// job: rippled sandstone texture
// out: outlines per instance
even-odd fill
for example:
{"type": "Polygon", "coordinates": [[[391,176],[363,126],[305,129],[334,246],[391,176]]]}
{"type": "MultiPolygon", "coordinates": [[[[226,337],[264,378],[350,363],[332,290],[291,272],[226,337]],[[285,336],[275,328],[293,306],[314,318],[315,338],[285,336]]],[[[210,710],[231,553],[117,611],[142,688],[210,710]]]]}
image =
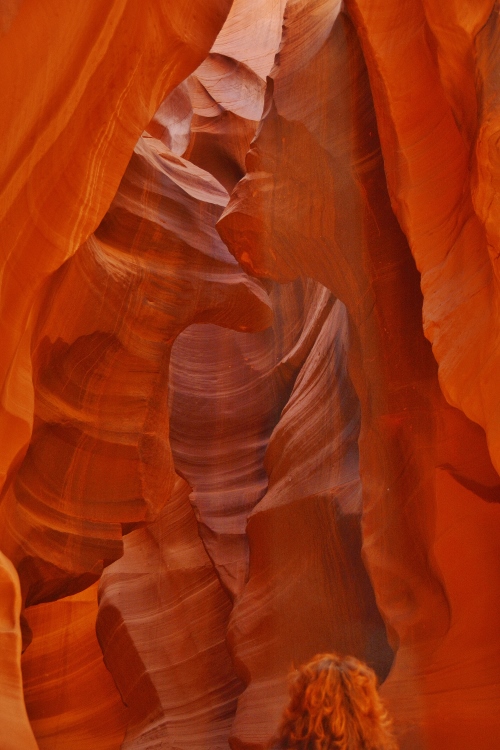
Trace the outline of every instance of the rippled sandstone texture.
{"type": "Polygon", "coordinates": [[[500,743],[499,553],[497,236],[498,6],[491,0],[471,3],[418,0],[289,0],[172,0],[156,3],[115,0],[62,7],[53,0],[13,0],[0,8],[2,158],[0,220],[2,225],[0,470],[5,481],[0,506],[4,654],[0,674],[1,748],[263,750],[274,732],[286,699],[286,674],[292,665],[327,649],[353,653],[376,668],[403,750],[490,749],[500,743]]]}
{"type": "Polygon", "coordinates": [[[21,594],[18,576],[13,565],[4,555],[0,553],[0,630],[1,652],[0,692],[1,694],[0,709],[2,728],[2,747],[6,750],[15,750],[23,746],[28,750],[36,748],[37,744],[29,722],[24,701],[23,688],[23,680],[20,667],[21,645],[22,640],[19,620],[21,608],[21,594]]]}
{"type": "MultiPolygon", "coordinates": [[[[407,7],[348,2],[351,19],[341,14],[325,45],[294,71],[285,54],[288,32],[291,52],[298,18],[291,9],[274,75],[274,92],[261,128],[247,158],[248,173],[235,190],[218,228],[227,244],[251,273],[284,281],[303,273],[319,280],[346,303],[352,325],[349,370],[361,403],[360,466],[363,489],[363,552],[392,644],[397,650],[395,663],[383,690],[398,721],[404,747],[490,747],[500,732],[492,707],[498,699],[498,640],[490,628],[498,608],[497,579],[489,577],[489,550],[497,549],[499,483],[481,429],[445,403],[438,386],[436,367],[421,328],[422,304],[419,281],[424,295],[424,329],[434,345],[444,392],[457,405],[463,405],[448,389],[451,360],[457,372],[456,394],[467,374],[457,352],[474,378],[482,366],[475,347],[496,334],[495,303],[481,309],[482,299],[491,299],[491,287],[486,284],[489,267],[476,240],[484,229],[464,197],[459,204],[452,194],[467,196],[469,174],[445,158],[452,146],[466,164],[467,143],[457,130],[458,107],[452,117],[450,72],[443,51],[437,60],[430,27],[443,32],[443,48],[451,41],[442,29],[459,25],[452,11],[437,23],[431,4],[407,3],[407,7]],[[452,212],[453,201],[469,211],[470,221],[452,212]],[[431,307],[440,320],[434,329],[428,324],[431,307]],[[460,229],[459,250],[447,252],[460,229]],[[411,252],[422,275],[418,278],[411,252]]],[[[482,384],[496,404],[498,385],[489,377],[482,384]]],[[[464,12],[460,22],[478,31],[464,12]]],[[[477,411],[469,411],[465,412],[488,427],[477,411]]],[[[472,63],[464,52],[463,71],[472,63]]],[[[475,113],[461,100],[469,119],[475,113]]],[[[483,7],[483,22],[491,9],[483,7]]]]}
{"type": "Polygon", "coordinates": [[[1,54],[2,82],[1,130],[3,135],[0,216],[4,241],[1,309],[2,343],[1,383],[2,387],[2,482],[11,462],[28,440],[34,418],[29,389],[31,370],[29,351],[29,321],[33,304],[44,280],[72,255],[98,224],[114,195],[138,137],[168,92],[189,75],[206,56],[229,10],[231,0],[195,0],[144,4],[136,0],[99,0],[63,6],[55,0],[14,0],[3,5],[1,54]]]}

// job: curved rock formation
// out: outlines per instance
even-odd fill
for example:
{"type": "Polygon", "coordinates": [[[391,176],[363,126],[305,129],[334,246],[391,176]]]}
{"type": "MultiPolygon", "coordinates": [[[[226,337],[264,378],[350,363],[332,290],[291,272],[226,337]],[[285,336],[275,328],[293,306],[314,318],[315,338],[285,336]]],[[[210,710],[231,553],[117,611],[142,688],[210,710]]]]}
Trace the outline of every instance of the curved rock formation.
{"type": "Polygon", "coordinates": [[[7,748],[224,750],[262,750],[272,737],[284,703],[287,671],[322,650],[350,651],[377,668],[403,750],[490,750],[499,743],[498,559],[500,522],[497,271],[499,1],[375,0],[173,0],[92,0],[63,8],[53,0],[11,0],[0,7],[3,148],[0,166],[2,248],[0,263],[0,484],[0,528],[4,653],[0,671],[1,747],[7,748]],[[20,658],[20,624],[27,649],[20,658]]]}
{"type": "Polygon", "coordinates": [[[26,712],[21,671],[21,631],[19,621],[21,609],[21,594],[18,577],[13,564],[0,552],[0,646],[1,650],[0,673],[0,712],[2,728],[2,747],[6,750],[19,750],[20,746],[28,750],[34,750],[38,747],[26,712]]]}
{"type": "Polygon", "coordinates": [[[359,404],[346,371],[346,353],[348,349],[346,308],[323,289],[311,307],[313,311],[321,310],[320,299],[324,300],[323,315],[317,316],[314,342],[296,379],[293,390],[270,440],[265,459],[269,482],[267,493],[250,514],[247,530],[250,552],[249,580],[232,613],[228,634],[237,665],[248,686],[240,699],[232,735],[232,748],[264,746],[279,721],[286,698],[287,675],[291,666],[307,660],[312,654],[332,650],[344,653],[356,653],[376,668],[381,678],[385,678],[392,661],[392,653],[387,643],[385,631],[360,554],[361,489],[358,468],[359,404]]]}
{"type": "Polygon", "coordinates": [[[384,197],[383,165],[376,134],[376,125],[363,58],[351,22],[342,15],[326,43],[305,67],[299,67],[295,75],[285,72],[284,91],[308,91],[309,97],[296,100],[281,94],[279,72],[276,78],[276,107],[272,104],[247,160],[249,174],[238,185],[218,226],[223,237],[240,261],[255,274],[287,279],[302,273],[314,276],[345,302],[354,326],[354,353],[351,359],[352,374],[362,407],[361,457],[365,498],[364,535],[365,551],[374,546],[372,565],[386,575],[378,597],[388,617],[391,607],[398,612],[399,634],[418,639],[418,631],[447,628],[447,607],[440,583],[430,569],[425,550],[432,521],[434,499],[424,452],[414,447],[428,444],[430,423],[420,415],[431,408],[433,366],[430,353],[419,331],[420,298],[417,280],[404,238],[391,211],[387,192],[384,197]],[[408,622],[401,607],[410,586],[413,598],[431,596],[434,605],[407,610],[408,622]],[[383,562],[378,543],[398,557],[389,563],[383,562]],[[411,500],[421,508],[426,496],[429,504],[426,512],[410,513],[411,500]],[[405,335],[412,337],[413,349],[406,347],[405,335]],[[340,74],[349,64],[350,81],[340,74]],[[394,458],[401,449],[408,459],[394,458]],[[318,112],[316,101],[324,102],[322,113],[318,112]],[[406,479],[400,463],[413,478],[406,479]],[[405,549],[405,555],[397,556],[397,549],[405,549]],[[395,331],[391,317],[400,323],[395,331]],[[370,430],[376,430],[377,440],[370,436],[370,430]],[[418,618],[428,618],[424,626],[418,618]]]}
{"type": "Polygon", "coordinates": [[[494,29],[497,13],[491,0],[460,8],[453,3],[444,12],[439,3],[431,0],[388,3],[382,16],[372,2],[349,0],[347,6],[359,29],[371,82],[392,205],[406,235],[421,276],[424,328],[439,366],[440,383],[448,400],[485,428],[494,465],[500,471],[500,416],[497,389],[498,358],[500,350],[498,320],[491,312],[497,305],[497,230],[493,228],[495,209],[492,195],[497,165],[487,145],[497,130],[494,99],[482,97],[477,148],[478,168],[474,203],[470,183],[470,134],[476,130],[473,82],[474,72],[471,62],[475,55],[475,37],[491,15],[491,22],[477,43],[483,61],[479,71],[487,90],[489,77],[495,75],[495,54],[487,61],[490,50],[495,48],[494,29]],[[429,27],[436,32],[440,65],[436,64],[434,42],[430,41],[429,27]],[[457,65],[447,50],[451,47],[462,63],[457,65]],[[456,106],[456,93],[459,86],[462,106],[456,106]],[[385,114],[390,105],[390,118],[385,114]]]}
{"type": "Polygon", "coordinates": [[[2,288],[0,313],[2,346],[0,378],[2,412],[0,425],[3,447],[0,466],[1,482],[15,456],[26,447],[31,432],[33,403],[30,391],[31,364],[30,359],[31,311],[43,281],[77,250],[99,223],[114,196],[137,139],[167,93],[195,69],[208,52],[230,9],[231,0],[162,1],[145,10],[141,0],[91,0],[87,3],[62,7],[56,0],[24,0],[20,3],[9,3],[2,12],[2,41],[0,53],[2,101],[0,127],[3,134],[0,216],[5,251],[2,256],[2,288]]]}
{"type": "MultiPolygon", "coordinates": [[[[375,100],[374,108],[363,57],[350,19],[341,15],[328,40],[305,67],[297,59],[292,45],[283,75],[279,63],[274,73],[274,98],[270,92],[265,119],[247,157],[248,173],[235,189],[218,227],[230,249],[250,273],[283,281],[304,274],[317,278],[346,303],[352,324],[350,372],[361,403],[360,465],[363,488],[363,549],[379,605],[398,655],[385,689],[408,747],[444,747],[469,747],[489,747],[499,728],[490,710],[500,691],[499,680],[486,677],[490,664],[499,665],[495,639],[489,639],[486,652],[464,661],[463,653],[473,653],[472,641],[484,643],[484,628],[497,606],[493,588],[481,600],[489,614],[475,624],[473,612],[455,598],[458,588],[472,598],[479,583],[468,577],[466,560],[451,566],[441,544],[475,548],[458,519],[450,531],[444,519],[453,507],[465,502],[462,487],[476,496],[474,529],[491,528],[483,544],[496,546],[498,507],[487,503],[498,500],[499,478],[492,465],[481,430],[445,404],[440,394],[433,361],[422,334],[419,281],[408,247],[390,206],[389,195],[413,249],[424,240],[448,260],[437,268],[448,280],[432,298],[442,319],[447,305],[457,309],[472,291],[460,282],[466,273],[485,300],[488,293],[466,259],[453,260],[437,233],[426,228],[424,214],[437,227],[441,209],[418,169],[426,169],[430,180],[442,180],[458,194],[463,186],[445,157],[453,147],[452,139],[441,152],[431,124],[439,121],[439,133],[447,133],[444,120],[433,110],[430,119],[419,109],[425,85],[424,70],[414,65],[411,44],[427,44],[416,4],[381,15],[370,2],[349,4],[362,38],[375,100]],[[414,116],[415,126],[434,134],[406,152],[398,140],[399,122],[407,127],[414,116]],[[454,675],[455,694],[447,693],[450,669],[456,664],[454,675]],[[399,89],[382,86],[377,76],[399,82],[399,89]],[[460,448],[464,443],[474,447],[474,462],[460,448]],[[404,83],[407,77],[422,89],[419,95],[404,83]],[[476,702],[476,721],[466,709],[472,699],[476,702]],[[381,128],[384,164],[378,144],[377,127],[381,128]],[[450,276],[445,263],[454,263],[458,275],[450,276]],[[427,143],[433,150],[420,166],[427,143]],[[385,187],[384,168],[388,177],[389,194],[385,187]],[[395,27],[402,31],[393,44],[395,27]]],[[[466,344],[481,345],[476,323],[483,325],[481,336],[494,336],[496,323],[477,297],[466,304],[478,306],[461,320],[460,336],[441,326],[438,332],[451,353],[457,345],[469,364],[459,374],[462,383],[479,363],[466,344]]],[[[465,224],[451,209],[443,209],[456,230],[472,231],[476,218],[465,224]]],[[[278,60],[285,59],[287,34],[294,40],[293,4],[288,32],[285,13],[284,44],[278,60]]],[[[424,298],[430,287],[423,273],[424,298]]],[[[427,52],[428,69],[435,64],[427,52]]],[[[445,368],[441,365],[442,380],[446,386],[445,368]]],[[[495,422],[493,403],[489,415],[495,422]]],[[[430,303],[424,302],[427,317],[430,303]]]]}
{"type": "Polygon", "coordinates": [[[189,323],[207,321],[245,331],[268,327],[271,313],[262,286],[245,276],[218,238],[213,226],[227,200],[227,193],[213,177],[164,149],[161,142],[146,135],[140,140],[112,206],[97,231],[51,280],[32,343],[35,392],[35,426],[28,452],[7,491],[0,510],[3,521],[0,536],[2,547],[19,568],[27,606],[69,594],[98,578],[104,566],[122,554],[121,533],[156,517],[173,489],[174,473],[168,439],[168,373],[170,349],[175,338],[189,323]],[[72,303],[75,289],[79,289],[78,304],[72,303]]]}
{"type": "Polygon", "coordinates": [[[328,292],[313,282],[299,282],[287,285],[269,285],[274,322],[267,331],[244,335],[211,326],[191,326],[179,336],[173,348],[171,366],[171,444],[176,467],[193,487],[191,501],[195,508],[201,537],[225,588],[233,600],[241,594],[248,575],[248,543],[246,526],[249,514],[266,492],[268,478],[264,465],[264,456],[270,436],[290,395],[294,382],[308,354],[331,303],[328,292]],[[197,421],[192,420],[193,407],[197,413],[197,421]]]}
{"type": "MultiPolygon", "coordinates": [[[[112,677],[103,663],[103,657],[96,637],[95,626],[98,608],[96,583],[84,591],[63,599],[29,608],[26,613],[34,639],[23,655],[22,666],[25,699],[29,718],[40,750],[53,750],[57,748],[98,748],[102,750],[117,750],[121,745],[129,719],[129,712],[123,704],[112,677]]],[[[20,743],[16,746],[18,750],[25,745],[20,743]]]]}
{"type": "Polygon", "coordinates": [[[135,531],[126,537],[123,558],[108,568],[102,576],[98,632],[106,664],[111,671],[125,703],[130,707],[130,719],[123,747],[129,749],[171,747],[200,749],[225,747],[241,685],[235,673],[225,640],[230,601],[223,589],[197,532],[197,525],[189,500],[189,486],[179,477],[172,495],[160,518],[147,528],[135,531]]]}

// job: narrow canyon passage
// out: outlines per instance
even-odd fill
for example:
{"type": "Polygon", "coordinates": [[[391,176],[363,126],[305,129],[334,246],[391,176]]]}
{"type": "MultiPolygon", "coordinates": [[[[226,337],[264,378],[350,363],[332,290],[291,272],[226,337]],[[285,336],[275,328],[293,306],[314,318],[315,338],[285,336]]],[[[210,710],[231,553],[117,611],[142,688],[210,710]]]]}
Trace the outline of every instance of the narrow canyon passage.
{"type": "Polygon", "coordinates": [[[56,0],[12,0],[0,8],[2,154],[1,158],[0,351],[0,557],[1,583],[0,750],[270,750],[287,700],[289,671],[321,652],[352,654],[374,668],[402,750],[492,750],[500,745],[500,416],[498,280],[499,3],[420,0],[88,0],[64,7],[56,0]]]}

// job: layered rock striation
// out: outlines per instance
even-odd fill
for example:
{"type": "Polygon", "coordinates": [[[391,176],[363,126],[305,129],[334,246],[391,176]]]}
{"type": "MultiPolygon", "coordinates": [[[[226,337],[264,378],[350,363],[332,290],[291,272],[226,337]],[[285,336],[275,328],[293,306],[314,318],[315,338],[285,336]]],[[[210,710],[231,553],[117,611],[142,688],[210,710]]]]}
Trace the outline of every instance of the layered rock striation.
{"type": "MultiPolygon", "coordinates": [[[[486,678],[481,691],[478,674],[497,661],[496,639],[484,635],[496,606],[496,587],[489,589],[488,576],[470,579],[466,551],[475,549],[458,517],[465,490],[475,509],[475,528],[491,527],[481,546],[496,545],[499,483],[482,431],[443,401],[436,367],[421,326],[423,290],[424,331],[431,339],[445,393],[453,404],[461,403],[446,386],[456,367],[456,394],[467,377],[481,378],[482,365],[475,348],[495,336],[496,322],[487,267],[474,250],[484,229],[475,212],[468,221],[454,210],[474,211],[465,197],[468,189],[466,136],[458,135],[456,119],[440,114],[429,91],[450,114],[451,73],[431,42],[431,27],[450,44],[435,14],[426,29],[424,10],[416,2],[381,13],[374,3],[353,3],[334,25],[327,41],[306,64],[293,67],[285,53],[289,36],[291,57],[294,53],[295,6],[285,18],[283,46],[274,73],[274,96],[270,88],[266,115],[247,158],[247,175],[236,187],[218,228],[229,247],[251,274],[286,281],[305,273],[329,287],[347,306],[351,323],[350,374],[361,404],[360,469],[363,488],[363,552],[397,659],[384,687],[407,747],[488,746],[499,731],[490,709],[498,694],[498,681],[486,678]],[[482,606],[490,613],[478,620],[464,602],[475,597],[479,585],[483,590],[482,606]],[[461,654],[473,654],[475,640],[488,645],[489,656],[463,660],[461,654]],[[465,551],[461,563],[450,564],[452,543],[465,551]],[[433,330],[428,323],[431,306],[441,322],[433,330]],[[459,237],[456,251],[447,252],[454,233],[459,237]],[[454,672],[454,690],[446,695],[450,671],[454,672]],[[454,507],[458,514],[450,529],[448,523],[454,507]],[[477,728],[478,702],[481,706],[481,729],[477,728]],[[458,584],[464,598],[461,605],[456,597],[458,584]],[[477,700],[474,719],[468,707],[477,700]]],[[[472,34],[480,30],[481,20],[460,18],[472,34]]],[[[467,414],[487,426],[478,413],[463,406],[467,414]]],[[[483,378],[484,387],[494,389],[492,377],[483,378]]],[[[451,12],[445,23],[458,23],[451,12]]],[[[461,108],[474,116],[463,99],[461,108]]]]}
{"type": "Polygon", "coordinates": [[[263,750],[273,738],[285,701],[289,668],[321,651],[352,653],[375,667],[403,750],[491,749],[499,741],[498,555],[500,523],[497,272],[498,3],[349,0],[174,0],[152,4],[121,0],[61,7],[52,0],[23,0],[0,8],[3,149],[1,174],[0,401],[0,552],[3,655],[0,676],[1,748],[263,750]]]}

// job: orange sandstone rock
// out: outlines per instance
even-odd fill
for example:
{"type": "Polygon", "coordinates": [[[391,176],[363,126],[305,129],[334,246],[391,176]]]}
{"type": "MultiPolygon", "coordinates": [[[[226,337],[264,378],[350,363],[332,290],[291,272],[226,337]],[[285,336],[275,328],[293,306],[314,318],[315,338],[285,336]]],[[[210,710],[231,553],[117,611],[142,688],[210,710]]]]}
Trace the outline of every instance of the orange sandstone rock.
{"type": "Polygon", "coordinates": [[[366,0],[349,0],[347,6],[359,30],[371,82],[392,205],[406,235],[421,276],[424,328],[439,366],[440,383],[447,400],[485,428],[494,465],[500,470],[498,381],[499,331],[497,316],[491,313],[497,308],[497,267],[496,232],[487,218],[494,214],[491,191],[497,169],[495,161],[487,152],[493,121],[492,100],[479,89],[479,137],[476,148],[478,179],[473,201],[471,193],[469,144],[471,132],[475,132],[471,61],[476,36],[478,50],[482,48],[484,87],[488,88],[488,75],[495,75],[486,62],[487,49],[495,49],[495,10],[480,43],[477,34],[488,18],[492,5],[488,0],[473,7],[466,3],[458,9],[454,3],[439,8],[435,2],[392,2],[385,5],[383,14],[379,14],[377,4],[366,0]],[[424,10],[438,41],[433,41],[424,10]],[[457,89],[461,92],[461,106],[456,108],[457,89]],[[442,63],[436,62],[435,45],[442,63]],[[460,64],[452,62],[458,56],[460,64]]]}
{"type": "Polygon", "coordinates": [[[25,697],[30,721],[40,749],[50,750],[58,746],[62,750],[93,748],[97,750],[120,750],[130,714],[122,702],[111,675],[106,669],[96,636],[95,628],[97,613],[97,584],[82,592],[58,601],[32,607],[27,610],[27,618],[33,634],[32,643],[23,655],[22,664],[25,697]]]}
{"type": "Polygon", "coordinates": [[[2,105],[0,109],[0,129],[4,138],[0,166],[0,215],[4,251],[1,262],[2,293],[0,303],[2,353],[0,365],[1,412],[0,433],[4,446],[0,466],[1,482],[17,453],[26,448],[31,433],[33,401],[30,392],[31,364],[29,350],[33,319],[32,308],[44,280],[72,255],[98,225],[113,198],[138,137],[167,93],[193,71],[207,54],[231,6],[231,0],[183,0],[146,5],[138,0],[99,0],[63,7],[56,0],[28,0],[4,10],[0,54],[2,105]]]}
{"type": "Polygon", "coordinates": [[[248,550],[247,521],[250,513],[266,492],[268,479],[264,465],[264,457],[270,436],[290,396],[295,380],[302,368],[331,305],[330,294],[313,281],[300,281],[286,285],[268,284],[274,324],[265,331],[242,335],[233,331],[213,326],[191,326],[178,337],[172,350],[171,369],[171,442],[175,465],[192,487],[191,501],[195,509],[200,535],[224,586],[233,600],[241,595],[248,577],[248,550]],[[193,421],[193,409],[198,418],[193,421]]]}
{"type": "MultiPolygon", "coordinates": [[[[490,711],[499,694],[497,641],[483,631],[496,611],[496,585],[476,568],[475,577],[468,574],[469,561],[483,546],[496,548],[500,478],[491,463],[481,429],[444,403],[438,386],[435,365],[422,334],[419,280],[406,240],[392,212],[389,196],[421,270],[425,320],[429,320],[431,305],[440,320],[461,307],[460,334],[457,314],[435,330],[434,351],[441,364],[441,378],[448,396],[452,373],[439,356],[446,349],[455,374],[457,392],[482,363],[470,353],[497,334],[494,307],[483,307],[490,293],[481,280],[492,277],[476,249],[484,246],[484,231],[467,196],[467,148],[451,114],[427,36],[423,11],[417,3],[389,6],[383,14],[375,3],[349,3],[363,42],[375,104],[374,109],[363,59],[351,22],[341,15],[325,45],[303,66],[292,58],[282,80],[277,64],[264,120],[247,158],[247,175],[236,187],[217,227],[229,247],[251,273],[283,281],[304,274],[317,278],[345,302],[351,322],[350,373],[361,403],[360,465],[363,494],[363,553],[397,658],[384,688],[395,716],[404,748],[489,747],[499,733],[498,721],[490,711]],[[474,496],[474,529],[490,529],[481,543],[465,540],[462,523],[446,526],[453,508],[472,502],[474,496]],[[482,586],[479,623],[468,604],[482,586]],[[464,556],[451,563],[452,547],[464,547],[464,556]],[[458,236],[456,253],[447,253],[449,236],[458,236]],[[473,700],[482,730],[466,709],[473,700]],[[381,132],[384,164],[378,142],[377,129],[381,132]],[[474,460],[460,446],[472,446],[474,460]],[[484,651],[473,648],[472,642],[484,643],[484,651]]],[[[492,380],[484,379],[489,422],[494,425],[497,406],[492,380]]],[[[286,29],[281,57],[286,58],[286,29]]]]}
{"type": "Polygon", "coordinates": [[[161,142],[145,135],[139,143],[113,203],[99,229],[48,283],[32,343],[35,392],[35,425],[29,448],[0,505],[0,544],[20,570],[27,605],[74,593],[98,578],[104,566],[122,554],[122,532],[155,518],[167,501],[175,479],[168,437],[168,373],[170,350],[176,336],[190,323],[210,322],[244,331],[265,329],[272,320],[267,295],[260,284],[245,275],[220,240],[213,226],[227,200],[227,192],[212,176],[166,150],[161,142]]]}
{"type": "MultiPolygon", "coordinates": [[[[272,105],[247,160],[249,174],[238,184],[218,226],[224,239],[244,265],[255,274],[290,279],[302,272],[317,278],[345,302],[353,324],[352,374],[362,405],[361,459],[365,502],[365,550],[382,542],[386,554],[396,553],[399,562],[384,563],[375,551],[369,563],[386,576],[379,592],[379,603],[398,612],[399,629],[413,639],[432,628],[442,632],[447,628],[447,606],[439,581],[430,569],[426,549],[432,524],[434,498],[426,455],[403,444],[425,445],[428,441],[429,420],[423,418],[430,395],[419,394],[434,387],[431,355],[420,334],[418,278],[403,236],[392,213],[384,187],[383,168],[367,77],[358,43],[350,22],[344,17],[335,25],[328,41],[306,67],[297,69],[293,89],[308,95],[292,104],[285,98],[284,109],[294,116],[289,120],[272,105]],[[399,449],[416,463],[411,483],[400,470],[399,449]],[[400,611],[410,585],[413,597],[422,595],[422,606],[400,611]],[[426,512],[410,513],[411,502],[421,509],[426,496],[429,503],[426,512]],[[423,602],[429,595],[433,601],[432,614],[423,602]],[[379,436],[375,444],[368,431],[374,428],[379,436]],[[410,350],[405,343],[405,334],[415,342],[410,350]],[[391,327],[391,316],[397,314],[397,328],[391,327]],[[341,77],[348,64],[351,78],[341,77]],[[324,102],[320,116],[315,102],[324,102]],[[407,549],[400,558],[397,549],[407,549]]],[[[276,100],[280,103],[279,79],[276,75],[276,100]]],[[[292,87],[288,75],[285,82],[287,93],[292,87]]]]}
{"type": "Polygon", "coordinates": [[[498,571],[500,475],[498,376],[498,3],[491,0],[345,0],[292,0],[171,0],[159,3],[113,0],[62,7],[53,0],[14,0],[0,7],[2,106],[0,309],[0,482],[7,476],[0,506],[0,547],[19,570],[22,595],[10,560],[2,564],[6,646],[0,678],[6,749],[37,747],[24,708],[19,667],[21,599],[34,637],[22,660],[27,709],[40,748],[160,748],[253,750],[266,746],[285,701],[285,678],[290,665],[323,650],[350,651],[370,662],[385,680],[382,690],[395,719],[402,750],[491,750],[499,741],[498,571]]]}
{"type": "MultiPolygon", "coordinates": [[[[386,634],[360,554],[361,489],[358,470],[359,404],[346,371],[346,351],[348,347],[346,308],[322,289],[326,314],[319,320],[314,342],[298,375],[290,398],[270,439],[265,461],[270,483],[267,492],[251,513],[248,524],[250,555],[249,579],[232,612],[228,634],[240,672],[248,686],[240,698],[232,735],[233,747],[263,747],[276,728],[286,699],[287,675],[291,666],[307,660],[311,653],[333,650],[360,655],[376,669],[382,679],[386,676],[392,661],[392,653],[387,643],[386,634]]],[[[312,309],[322,309],[320,295],[312,309]]]]}
{"type": "Polygon", "coordinates": [[[100,605],[97,629],[105,660],[130,711],[130,719],[123,748],[143,749],[169,744],[173,747],[198,749],[226,747],[237,697],[242,687],[235,673],[225,639],[230,602],[198,535],[195,517],[189,502],[189,486],[178,477],[174,492],[159,519],[145,529],[134,531],[124,539],[124,556],[105,570],[100,585],[100,605]]]}
{"type": "Polygon", "coordinates": [[[21,595],[18,577],[12,563],[0,552],[0,689],[1,745],[3,750],[18,750],[22,747],[28,750],[35,750],[38,746],[29,723],[24,700],[21,670],[21,633],[19,621],[21,609],[21,595]]]}

